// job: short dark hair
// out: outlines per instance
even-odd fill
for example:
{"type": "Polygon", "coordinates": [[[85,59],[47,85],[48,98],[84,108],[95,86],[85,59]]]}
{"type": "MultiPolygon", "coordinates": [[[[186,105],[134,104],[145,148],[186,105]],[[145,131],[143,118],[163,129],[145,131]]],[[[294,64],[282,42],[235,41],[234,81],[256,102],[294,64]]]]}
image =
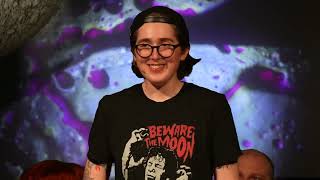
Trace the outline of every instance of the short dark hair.
{"type": "Polygon", "coordinates": [[[163,147],[153,147],[149,149],[149,150],[147,158],[146,157],[143,163],[145,167],[146,166],[148,161],[150,158],[158,155],[163,157],[165,160],[165,168],[164,166],[165,171],[163,175],[162,173],[161,179],[171,178],[175,178],[176,176],[176,172],[178,168],[178,162],[177,158],[175,154],[172,150],[167,149],[163,147]]]}
{"type": "MultiPolygon", "coordinates": [[[[143,11],[138,14],[134,19],[130,28],[130,40],[131,50],[134,55],[134,50],[137,37],[137,31],[144,23],[153,22],[159,22],[166,23],[174,25],[176,34],[178,40],[182,50],[190,48],[189,37],[189,32],[185,22],[182,16],[177,12],[167,7],[163,6],[154,6],[143,11]]],[[[200,59],[196,59],[188,54],[185,60],[180,62],[177,74],[179,80],[183,79],[184,77],[189,75],[192,71],[193,67],[196,63],[200,61],[200,59]]],[[[143,78],[142,74],[132,61],[132,69],[138,78],[143,78]]]]}

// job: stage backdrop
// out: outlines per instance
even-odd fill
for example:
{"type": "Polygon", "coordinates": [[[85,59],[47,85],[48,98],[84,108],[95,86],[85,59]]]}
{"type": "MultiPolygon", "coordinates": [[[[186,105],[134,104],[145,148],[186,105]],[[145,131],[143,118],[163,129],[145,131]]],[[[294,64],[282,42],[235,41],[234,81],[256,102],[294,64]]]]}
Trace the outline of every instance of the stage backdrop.
{"type": "MultiPolygon", "coordinates": [[[[267,153],[274,162],[277,176],[313,176],[296,170],[303,163],[302,156],[306,154],[303,133],[303,121],[307,116],[302,94],[305,82],[310,72],[310,65],[303,57],[303,51],[296,47],[288,47],[259,43],[249,40],[242,43],[241,30],[237,31],[235,25],[228,27],[228,22],[218,18],[213,15],[229,3],[222,0],[202,1],[181,0],[177,1],[155,0],[114,1],[110,0],[84,0],[82,1],[65,1],[61,9],[35,37],[26,43],[23,48],[21,61],[23,65],[24,78],[21,82],[22,97],[11,105],[2,115],[0,134],[1,147],[7,147],[7,152],[2,156],[1,173],[17,177],[27,167],[36,162],[47,159],[55,159],[83,164],[86,159],[88,135],[99,100],[106,94],[112,94],[142,81],[135,76],[131,70],[132,56],[129,45],[129,35],[128,30],[133,17],[142,10],[148,7],[156,5],[165,5],[178,11],[185,17],[190,30],[191,48],[191,56],[202,59],[194,68],[192,74],[183,80],[225,94],[231,107],[238,135],[239,142],[242,149],[254,148],[267,153]],[[291,163],[291,158],[296,158],[295,163],[291,163]],[[221,37],[223,34],[230,37],[221,37]]],[[[250,34],[247,30],[246,36],[250,39],[250,34]]]]}

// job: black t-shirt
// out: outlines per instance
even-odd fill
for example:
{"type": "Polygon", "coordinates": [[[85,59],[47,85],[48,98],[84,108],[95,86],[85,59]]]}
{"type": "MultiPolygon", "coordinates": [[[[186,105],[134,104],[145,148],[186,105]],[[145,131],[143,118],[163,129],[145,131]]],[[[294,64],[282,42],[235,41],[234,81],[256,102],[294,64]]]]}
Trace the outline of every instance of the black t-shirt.
{"type": "Polygon", "coordinates": [[[227,164],[235,163],[238,157],[241,153],[230,108],[224,95],[215,92],[198,86],[191,83],[185,83],[177,95],[163,102],[156,102],[146,97],[143,91],[141,83],[114,94],[104,96],[100,101],[90,133],[88,159],[95,164],[108,164],[115,163],[115,179],[141,180],[146,179],[157,179],[158,175],[162,179],[180,179],[211,180],[215,168],[227,164]]]}

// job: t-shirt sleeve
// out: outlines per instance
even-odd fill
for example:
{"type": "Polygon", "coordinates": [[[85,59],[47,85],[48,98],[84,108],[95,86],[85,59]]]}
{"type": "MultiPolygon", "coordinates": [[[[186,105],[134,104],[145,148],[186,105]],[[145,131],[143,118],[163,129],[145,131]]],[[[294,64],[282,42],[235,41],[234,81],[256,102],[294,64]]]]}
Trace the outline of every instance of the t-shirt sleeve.
{"type": "Polygon", "coordinates": [[[238,139],[230,107],[224,95],[220,95],[218,99],[216,107],[214,113],[215,123],[213,126],[215,130],[213,133],[213,162],[214,168],[219,167],[237,162],[238,157],[242,154],[239,146],[238,139]]]}
{"type": "Polygon", "coordinates": [[[106,103],[109,103],[105,95],[105,97],[100,100],[94,119],[90,132],[88,142],[89,148],[87,156],[89,160],[95,164],[107,164],[112,163],[112,159],[108,138],[108,133],[109,133],[108,129],[109,125],[108,123],[110,120],[110,115],[109,117],[110,112],[109,108],[106,103]]]}

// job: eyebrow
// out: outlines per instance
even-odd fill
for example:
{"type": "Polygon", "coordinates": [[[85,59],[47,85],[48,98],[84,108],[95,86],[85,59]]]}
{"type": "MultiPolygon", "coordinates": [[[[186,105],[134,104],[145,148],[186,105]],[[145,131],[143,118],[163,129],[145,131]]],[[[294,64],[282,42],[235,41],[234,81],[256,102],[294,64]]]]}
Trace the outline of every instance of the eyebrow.
{"type": "Polygon", "coordinates": [[[161,167],[162,169],[162,165],[158,163],[156,163],[155,166],[157,167],[161,167]]]}
{"type": "MultiPolygon", "coordinates": [[[[143,38],[145,39],[140,39],[140,40],[136,42],[138,43],[144,42],[151,43],[152,43],[151,39],[147,38],[143,38]]],[[[173,40],[169,38],[161,38],[160,37],[159,42],[164,42],[169,41],[173,43],[174,43],[174,40],[173,40]]]]}

